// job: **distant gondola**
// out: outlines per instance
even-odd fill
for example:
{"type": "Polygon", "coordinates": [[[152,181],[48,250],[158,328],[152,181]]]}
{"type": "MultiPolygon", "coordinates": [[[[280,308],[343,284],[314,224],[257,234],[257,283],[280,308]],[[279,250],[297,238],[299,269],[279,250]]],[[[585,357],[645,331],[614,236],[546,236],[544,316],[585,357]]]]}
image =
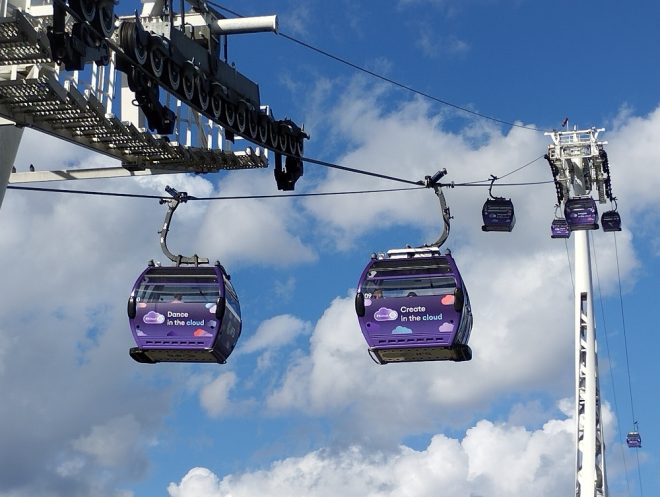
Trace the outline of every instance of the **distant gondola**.
{"type": "Polygon", "coordinates": [[[488,232],[492,231],[507,232],[511,232],[515,224],[515,218],[514,207],[511,199],[507,199],[502,197],[497,197],[492,194],[492,188],[497,177],[491,175],[491,184],[489,188],[489,197],[485,202],[482,208],[482,218],[483,222],[482,231],[488,232]]]}
{"type": "Polygon", "coordinates": [[[621,219],[619,213],[615,210],[611,210],[603,213],[601,217],[601,222],[602,228],[604,232],[610,232],[621,231],[621,219]]]}
{"type": "Polygon", "coordinates": [[[559,216],[558,212],[560,207],[560,203],[555,206],[555,217],[551,224],[551,238],[555,239],[560,238],[566,239],[570,237],[571,232],[568,223],[565,218],[559,216]]]}
{"type": "Polygon", "coordinates": [[[626,437],[626,443],[629,448],[642,448],[642,439],[638,428],[638,424],[635,420],[634,424],[633,431],[629,432],[626,437]]]}
{"type": "Polygon", "coordinates": [[[641,437],[639,433],[639,432],[634,431],[636,432],[629,432],[626,437],[626,442],[628,447],[631,448],[642,448],[641,437]]]}
{"type": "Polygon", "coordinates": [[[482,231],[488,232],[492,231],[511,232],[515,224],[515,216],[513,203],[510,199],[502,198],[488,198],[485,202],[482,208],[482,216],[483,222],[482,231]]]}
{"type": "Polygon", "coordinates": [[[555,218],[551,224],[551,238],[563,238],[565,239],[570,237],[570,229],[567,221],[563,218],[555,218]]]}
{"type": "Polygon", "coordinates": [[[468,295],[455,262],[450,254],[441,255],[437,247],[426,248],[389,250],[386,254],[375,255],[367,265],[359,281],[356,298],[356,309],[358,320],[372,356],[378,363],[452,360],[457,361],[471,360],[472,352],[468,344],[473,320],[468,295]]]}

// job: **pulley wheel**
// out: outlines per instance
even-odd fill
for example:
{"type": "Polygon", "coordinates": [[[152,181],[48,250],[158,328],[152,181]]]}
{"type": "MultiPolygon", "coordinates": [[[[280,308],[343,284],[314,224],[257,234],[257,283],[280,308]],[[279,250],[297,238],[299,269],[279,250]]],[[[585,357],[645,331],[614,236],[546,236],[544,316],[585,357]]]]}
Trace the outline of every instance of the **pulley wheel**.
{"type": "Polygon", "coordinates": [[[256,140],[258,136],[258,114],[251,110],[248,114],[248,129],[249,135],[252,140],[256,140]]]}
{"type": "Polygon", "coordinates": [[[213,85],[212,88],[210,98],[211,111],[214,118],[216,120],[220,119],[222,111],[222,106],[223,106],[222,102],[221,91],[217,85],[213,85]]]}
{"type": "Polygon", "coordinates": [[[282,132],[280,132],[278,141],[279,147],[281,151],[286,153],[287,152],[287,148],[289,141],[289,135],[283,130],[279,130],[282,132]]]}
{"type": "Polygon", "coordinates": [[[142,46],[138,38],[138,32],[136,24],[133,22],[128,22],[126,21],[122,23],[120,30],[120,43],[121,47],[128,56],[133,58],[139,65],[143,65],[146,63],[148,56],[148,52],[146,47],[142,46]]]}
{"type": "Polygon", "coordinates": [[[181,82],[181,73],[179,68],[172,60],[167,61],[168,74],[168,78],[169,84],[173,92],[178,92],[181,82]]]}
{"type": "Polygon", "coordinates": [[[242,134],[245,132],[247,124],[247,110],[245,105],[239,105],[236,119],[237,123],[238,132],[242,134]]]}
{"type": "Polygon", "coordinates": [[[258,135],[259,141],[265,145],[268,139],[268,120],[265,116],[259,119],[258,126],[258,135]]]}
{"type": "Polygon", "coordinates": [[[235,107],[232,103],[226,102],[224,106],[225,112],[225,120],[226,124],[230,127],[233,127],[236,119],[236,114],[235,107]]]}
{"type": "Polygon", "coordinates": [[[182,88],[184,96],[188,102],[185,103],[191,103],[193,99],[195,90],[195,77],[193,71],[188,70],[183,73],[182,78],[182,88]]]}
{"type": "Polygon", "coordinates": [[[203,112],[206,112],[209,107],[210,101],[210,91],[208,79],[204,73],[200,73],[199,77],[197,79],[197,92],[198,100],[200,107],[203,112]]]}
{"type": "Polygon", "coordinates": [[[114,31],[115,27],[114,2],[105,2],[99,3],[97,13],[93,25],[104,37],[109,38],[111,37],[114,31]]]}
{"type": "Polygon", "coordinates": [[[96,3],[92,0],[71,0],[70,5],[73,10],[80,16],[82,20],[89,23],[93,22],[96,15],[96,3]]]}
{"type": "Polygon", "coordinates": [[[149,51],[149,57],[150,67],[153,74],[159,79],[162,75],[164,70],[165,64],[165,56],[161,50],[157,47],[152,47],[149,51]]]}
{"type": "Polygon", "coordinates": [[[269,131],[269,141],[271,148],[275,149],[278,145],[278,127],[275,122],[270,122],[268,127],[269,131]]]}
{"type": "Polygon", "coordinates": [[[287,133],[288,141],[288,152],[292,155],[296,155],[297,151],[297,141],[294,136],[287,133]]]}

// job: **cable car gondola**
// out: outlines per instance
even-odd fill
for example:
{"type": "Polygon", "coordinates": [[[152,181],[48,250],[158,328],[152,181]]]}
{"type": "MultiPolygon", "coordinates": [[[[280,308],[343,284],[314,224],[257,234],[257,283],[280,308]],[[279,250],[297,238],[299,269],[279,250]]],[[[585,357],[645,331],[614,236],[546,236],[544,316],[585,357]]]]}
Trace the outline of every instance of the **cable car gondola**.
{"type": "Polygon", "coordinates": [[[614,204],[614,209],[604,212],[601,217],[601,224],[604,232],[608,232],[621,231],[621,219],[619,214],[617,210],[616,198],[611,196],[611,199],[614,204]]]}
{"type": "Polygon", "coordinates": [[[427,186],[433,187],[440,200],[443,213],[444,230],[439,240],[430,246],[415,248],[393,249],[384,254],[374,254],[361,275],[356,294],[355,304],[358,321],[372,357],[377,363],[432,361],[469,361],[473,354],[468,344],[473,321],[469,298],[456,263],[450,253],[441,254],[439,247],[447,238],[449,231],[449,210],[446,206],[444,196],[437,181],[447,172],[443,170],[432,178],[426,177],[427,186]]]}
{"type": "Polygon", "coordinates": [[[174,362],[190,362],[225,363],[233,350],[241,333],[242,320],[238,297],[223,266],[218,262],[213,266],[208,266],[208,258],[175,256],[167,249],[166,240],[172,215],[179,203],[187,200],[186,194],[167,187],[167,191],[175,197],[169,201],[169,208],[161,234],[161,246],[164,252],[177,265],[162,267],[152,261],[137,279],[130,295],[127,309],[130,326],[136,346],[130,349],[129,354],[135,361],[143,363],[174,362]]]}
{"type": "Polygon", "coordinates": [[[633,431],[629,432],[626,437],[626,443],[629,448],[642,448],[642,443],[641,436],[638,429],[638,424],[635,420],[634,427],[633,431]]]}
{"type": "Polygon", "coordinates": [[[617,211],[611,210],[603,213],[601,217],[601,222],[602,228],[604,232],[608,232],[621,231],[621,220],[620,216],[617,211]]]}
{"type": "Polygon", "coordinates": [[[472,355],[468,342],[472,325],[472,315],[468,296],[456,264],[450,254],[441,255],[437,247],[397,249],[374,256],[365,269],[361,277],[356,298],[356,309],[360,326],[373,358],[381,364],[392,362],[433,361],[445,360],[462,361],[470,360],[472,355]]]}
{"type": "Polygon", "coordinates": [[[571,231],[582,230],[596,230],[599,228],[598,221],[598,214],[595,200],[590,196],[581,196],[566,199],[564,208],[565,218],[571,231]]]}
{"type": "Polygon", "coordinates": [[[628,447],[631,448],[641,448],[642,446],[641,441],[641,437],[639,433],[640,432],[632,431],[634,432],[629,432],[626,437],[626,442],[628,447]]]}
{"type": "Polygon", "coordinates": [[[137,346],[130,350],[131,357],[139,362],[153,363],[160,362],[208,362],[225,363],[235,346],[241,331],[241,318],[238,298],[222,266],[218,263],[211,267],[161,267],[153,264],[146,268],[135,283],[128,302],[128,312],[131,329],[137,346]]]}
{"type": "Polygon", "coordinates": [[[555,217],[551,224],[551,238],[563,238],[565,239],[570,237],[570,229],[568,223],[565,218],[557,216],[557,212],[559,208],[559,203],[555,207],[555,217]]]}
{"type": "Polygon", "coordinates": [[[570,229],[567,221],[563,218],[557,218],[552,221],[551,226],[551,238],[563,238],[565,239],[570,237],[570,229]]]}
{"type": "Polygon", "coordinates": [[[515,220],[514,207],[511,199],[507,199],[502,197],[496,197],[492,195],[492,186],[497,177],[491,175],[491,184],[489,190],[489,197],[485,202],[482,208],[482,216],[483,222],[482,231],[488,232],[490,231],[511,232],[515,224],[515,220]]]}
{"type": "Polygon", "coordinates": [[[565,239],[570,237],[570,229],[567,221],[563,218],[557,218],[552,221],[551,226],[551,238],[563,238],[565,239]]]}

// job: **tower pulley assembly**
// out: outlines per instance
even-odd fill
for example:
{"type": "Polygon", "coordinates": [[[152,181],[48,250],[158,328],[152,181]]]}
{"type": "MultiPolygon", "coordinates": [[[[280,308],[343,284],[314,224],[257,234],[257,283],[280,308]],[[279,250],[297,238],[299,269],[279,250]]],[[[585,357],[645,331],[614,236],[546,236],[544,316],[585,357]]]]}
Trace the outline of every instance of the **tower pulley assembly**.
{"type": "Polygon", "coordinates": [[[290,119],[275,119],[270,108],[262,104],[258,85],[239,72],[234,65],[228,62],[227,39],[234,34],[277,30],[277,18],[273,16],[228,19],[201,0],[187,0],[192,9],[186,12],[182,0],[180,12],[176,13],[171,0],[153,3],[144,1],[143,15],[115,16],[114,0],[54,0],[52,25],[47,27],[52,59],[69,70],[82,70],[86,64],[108,65],[113,51],[116,55],[116,68],[126,74],[128,85],[135,95],[134,102],[143,112],[149,129],[160,135],[174,134],[176,115],[164,102],[161,88],[206,118],[223,127],[227,140],[240,136],[259,146],[272,150],[275,155],[277,187],[282,190],[293,190],[303,171],[304,140],[310,138],[303,128],[290,119]]]}
{"type": "Polygon", "coordinates": [[[548,146],[548,153],[544,156],[549,163],[556,189],[558,207],[563,204],[564,218],[555,216],[551,226],[551,237],[556,238],[567,238],[565,231],[567,225],[569,231],[600,229],[597,203],[591,193],[595,191],[598,195],[598,203],[604,204],[608,198],[614,205],[614,209],[603,212],[600,221],[604,232],[621,231],[621,219],[616,206],[616,198],[613,197],[608,156],[604,148],[605,142],[597,142],[597,134],[603,130],[595,128],[588,130],[545,133],[553,138],[553,144],[548,146]]]}

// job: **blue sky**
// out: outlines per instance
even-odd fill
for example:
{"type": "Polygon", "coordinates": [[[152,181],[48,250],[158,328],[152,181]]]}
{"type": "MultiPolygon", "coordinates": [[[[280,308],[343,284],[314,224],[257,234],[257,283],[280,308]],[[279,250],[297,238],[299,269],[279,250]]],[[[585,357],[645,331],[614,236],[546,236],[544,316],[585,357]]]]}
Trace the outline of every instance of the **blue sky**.
{"type": "MultiPolygon", "coordinates": [[[[436,240],[441,227],[437,198],[428,190],[350,196],[191,202],[177,209],[169,241],[171,250],[221,260],[232,276],[243,309],[243,334],[227,365],[137,364],[127,356],[132,342],[125,309],[131,287],[149,259],[162,259],[157,234],[166,210],[155,201],[7,191],[0,213],[0,253],[6,264],[0,283],[0,390],[0,446],[9,463],[0,466],[0,496],[214,497],[289,496],[402,496],[491,497],[553,496],[574,493],[572,245],[548,236],[555,198],[553,184],[496,187],[494,191],[515,201],[517,224],[512,234],[482,233],[480,217],[487,188],[455,188],[445,192],[454,217],[448,242],[470,291],[474,316],[472,362],[378,366],[369,359],[353,308],[353,291],[371,252],[436,240]]],[[[610,496],[633,497],[648,495],[660,493],[657,415],[658,339],[654,312],[659,272],[660,237],[658,204],[660,123],[657,19],[660,7],[653,2],[571,2],[414,0],[387,2],[245,1],[223,4],[245,15],[279,14],[281,31],[411,87],[482,114],[542,130],[558,128],[564,117],[579,128],[603,127],[624,231],[615,235],[593,233],[594,287],[610,496]],[[645,446],[636,452],[621,446],[632,426],[631,397],[645,446]]],[[[260,84],[261,96],[278,118],[291,117],[310,132],[306,156],[415,181],[446,167],[448,181],[463,182],[501,176],[545,154],[549,140],[542,132],[480,119],[382,82],[271,33],[231,38],[229,55],[240,71],[260,84]]],[[[161,195],[166,184],[196,196],[276,194],[272,168],[197,176],[182,175],[69,183],[61,187],[161,195]]],[[[16,161],[17,170],[113,165],[108,159],[27,130],[16,161]]],[[[307,164],[297,192],[393,188],[400,184],[307,164]]],[[[550,181],[548,164],[540,159],[505,180],[512,182],[550,181]]],[[[117,12],[131,12],[122,2],[117,12]]]]}

